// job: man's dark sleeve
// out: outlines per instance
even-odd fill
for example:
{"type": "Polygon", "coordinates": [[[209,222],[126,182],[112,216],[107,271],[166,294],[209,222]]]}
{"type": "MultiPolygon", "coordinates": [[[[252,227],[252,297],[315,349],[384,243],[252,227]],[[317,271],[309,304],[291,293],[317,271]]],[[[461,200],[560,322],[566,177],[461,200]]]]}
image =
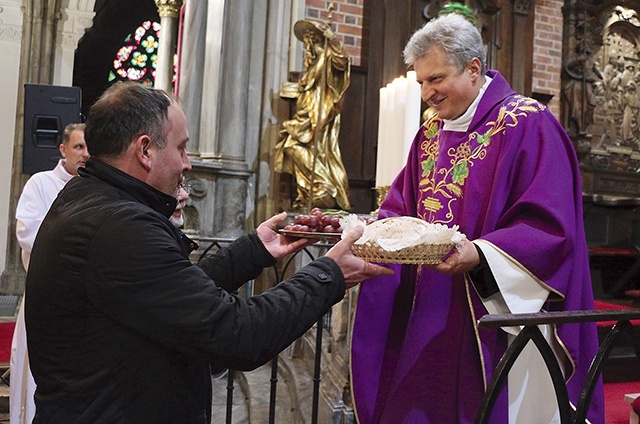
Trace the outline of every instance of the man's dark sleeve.
{"type": "Polygon", "coordinates": [[[483,298],[486,298],[500,291],[494,276],[482,251],[479,247],[474,244],[479,256],[481,262],[468,273],[471,281],[479,295],[483,298]]]}
{"type": "Polygon", "coordinates": [[[198,266],[203,269],[208,276],[220,287],[230,292],[234,292],[242,285],[248,281],[257,277],[264,268],[274,265],[276,261],[270,253],[266,249],[254,230],[250,233],[237,239],[228,246],[221,249],[215,253],[204,258],[198,262],[198,266]]]}

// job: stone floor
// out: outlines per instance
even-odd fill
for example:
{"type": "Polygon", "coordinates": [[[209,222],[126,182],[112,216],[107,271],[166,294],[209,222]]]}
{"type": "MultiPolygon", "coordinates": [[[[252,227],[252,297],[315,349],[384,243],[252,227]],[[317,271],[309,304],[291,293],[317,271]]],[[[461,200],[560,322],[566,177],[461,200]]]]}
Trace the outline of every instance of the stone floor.
{"type": "MultiPolygon", "coordinates": [[[[269,422],[269,409],[271,386],[271,362],[253,371],[242,373],[235,372],[231,418],[231,424],[265,424],[269,422]]],[[[279,374],[276,392],[275,422],[279,424],[298,424],[310,422],[312,383],[305,378],[295,380],[295,388],[291,387],[291,382],[279,374]],[[291,396],[294,391],[296,396],[291,396]],[[305,414],[306,419],[301,417],[305,414]]],[[[227,423],[226,413],[228,374],[224,374],[212,377],[213,386],[212,423],[227,423]]],[[[7,385],[0,383],[0,424],[9,424],[8,403],[9,389],[7,385]]]]}
{"type": "MultiPolygon", "coordinates": [[[[280,424],[300,424],[311,423],[313,404],[313,380],[310,362],[292,357],[288,351],[280,356],[278,363],[278,372],[276,388],[275,416],[274,422],[280,424]]],[[[251,372],[234,372],[233,397],[230,421],[233,424],[265,424],[269,423],[271,387],[272,361],[251,372]]],[[[227,423],[227,412],[228,372],[212,376],[213,395],[212,412],[212,423],[227,423]]],[[[0,424],[9,424],[9,386],[0,382],[0,424]]],[[[332,416],[334,412],[321,401],[318,422],[329,423],[336,421],[332,416]]],[[[0,368],[0,374],[7,369],[0,368]]]]}
{"type": "MultiPolygon", "coordinates": [[[[310,422],[312,406],[313,383],[311,378],[306,377],[307,373],[300,369],[295,369],[304,365],[296,361],[281,361],[276,388],[275,417],[274,422],[281,424],[296,424],[310,422]]],[[[253,371],[241,373],[235,372],[231,421],[234,424],[265,424],[269,422],[272,366],[271,362],[253,371]]],[[[228,374],[213,378],[213,403],[212,407],[213,423],[226,423],[228,374]]]]}

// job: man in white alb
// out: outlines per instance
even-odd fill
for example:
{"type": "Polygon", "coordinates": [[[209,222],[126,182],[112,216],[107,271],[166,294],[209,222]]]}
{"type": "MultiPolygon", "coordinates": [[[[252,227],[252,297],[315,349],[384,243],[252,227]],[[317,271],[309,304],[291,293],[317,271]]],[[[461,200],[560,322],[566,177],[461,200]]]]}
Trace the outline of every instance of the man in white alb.
{"type": "MultiPolygon", "coordinates": [[[[16,209],[16,235],[22,251],[21,255],[24,268],[28,269],[30,254],[40,225],[59,192],[70,179],[76,175],[79,167],[83,167],[89,155],[84,138],[84,124],[74,123],[67,125],[63,133],[63,140],[59,147],[62,158],[53,170],[39,172],[33,175],[25,184],[16,209]]],[[[12,341],[10,363],[10,424],[17,424],[31,423],[35,414],[34,394],[36,386],[29,367],[27,352],[26,332],[24,322],[24,297],[18,315],[12,341]]]]}

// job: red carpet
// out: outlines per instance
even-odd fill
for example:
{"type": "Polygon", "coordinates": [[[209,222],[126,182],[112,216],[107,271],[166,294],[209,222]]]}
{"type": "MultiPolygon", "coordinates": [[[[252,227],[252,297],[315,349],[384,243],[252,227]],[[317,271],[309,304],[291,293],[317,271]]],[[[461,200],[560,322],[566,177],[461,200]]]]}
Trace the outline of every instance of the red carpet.
{"type": "Polygon", "coordinates": [[[631,405],[624,400],[625,394],[634,393],[640,393],[640,382],[626,382],[622,383],[608,383],[604,385],[605,399],[605,424],[629,424],[630,411],[631,405]]]}
{"type": "Polygon", "coordinates": [[[4,362],[8,364],[10,357],[11,343],[15,326],[15,322],[5,322],[0,324],[0,363],[4,362]]]}
{"type": "MultiPolygon", "coordinates": [[[[623,305],[596,300],[594,301],[595,305],[594,310],[617,310],[638,309],[634,307],[625,305],[623,305]]],[[[616,324],[616,321],[601,321],[596,324],[600,327],[607,326],[611,327],[616,324]]],[[[630,322],[635,326],[640,326],[640,320],[631,320],[630,322]]]]}
{"type": "MultiPolygon", "coordinates": [[[[640,382],[621,382],[619,383],[607,383],[604,385],[605,405],[605,424],[629,424],[631,405],[624,400],[625,394],[636,393],[640,393],[640,382]]],[[[638,309],[630,306],[622,305],[595,300],[595,310],[615,310],[638,309]]],[[[596,324],[600,327],[610,327],[616,324],[616,321],[601,321],[596,324]]],[[[640,326],[640,320],[630,320],[634,326],[640,326]]]]}

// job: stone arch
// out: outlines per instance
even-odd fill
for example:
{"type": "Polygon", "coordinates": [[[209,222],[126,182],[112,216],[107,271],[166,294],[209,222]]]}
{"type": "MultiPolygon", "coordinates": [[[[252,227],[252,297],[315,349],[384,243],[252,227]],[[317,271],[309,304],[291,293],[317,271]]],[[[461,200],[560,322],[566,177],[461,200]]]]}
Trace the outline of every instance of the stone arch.
{"type": "Polygon", "coordinates": [[[59,19],[56,32],[55,55],[54,61],[53,80],[54,85],[72,86],[73,78],[73,71],[75,52],[79,41],[84,34],[93,24],[94,10],[95,0],[62,0],[60,4],[59,15],[59,19]]]}

